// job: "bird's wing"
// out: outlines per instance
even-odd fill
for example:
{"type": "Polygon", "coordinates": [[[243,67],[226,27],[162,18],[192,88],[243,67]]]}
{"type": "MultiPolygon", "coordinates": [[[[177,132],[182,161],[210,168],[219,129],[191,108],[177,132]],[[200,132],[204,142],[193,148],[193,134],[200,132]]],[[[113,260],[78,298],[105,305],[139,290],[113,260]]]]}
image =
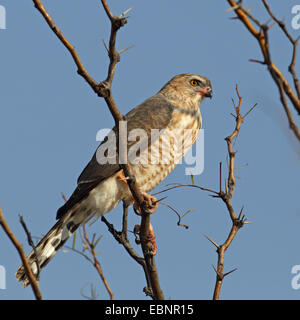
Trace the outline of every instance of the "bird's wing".
{"type": "MultiPolygon", "coordinates": [[[[129,133],[135,129],[143,129],[147,134],[148,144],[144,145],[150,145],[151,133],[151,129],[163,129],[167,127],[172,118],[172,113],[174,109],[173,105],[162,95],[158,93],[130,111],[124,118],[127,122],[127,132],[129,133]]],[[[67,202],[62,207],[58,209],[56,218],[59,219],[71,208],[77,203],[87,197],[90,191],[96,187],[100,182],[111,176],[120,170],[118,157],[116,163],[107,163],[101,164],[97,159],[97,152],[106,141],[107,143],[107,137],[99,146],[90,161],[84,169],[78,179],[77,183],[78,183],[77,187],[67,202]]],[[[127,142],[127,150],[135,142],[127,142]]],[[[112,131],[116,131],[115,126],[112,131]]],[[[151,141],[153,144],[153,139],[151,141]]]]}

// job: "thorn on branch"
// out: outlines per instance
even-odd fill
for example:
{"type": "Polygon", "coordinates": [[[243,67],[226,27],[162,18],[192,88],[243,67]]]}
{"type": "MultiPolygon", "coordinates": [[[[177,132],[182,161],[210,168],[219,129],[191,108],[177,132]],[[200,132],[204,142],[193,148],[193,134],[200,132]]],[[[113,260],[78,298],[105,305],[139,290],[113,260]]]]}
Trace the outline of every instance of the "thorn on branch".
{"type": "Polygon", "coordinates": [[[214,265],[212,265],[213,269],[215,272],[217,276],[217,281],[222,281],[224,277],[222,273],[218,272],[214,265]]]}
{"type": "Polygon", "coordinates": [[[127,13],[131,10],[131,8],[122,13],[120,16],[116,16],[112,14],[106,1],[107,0],[101,0],[103,7],[107,15],[111,22],[113,31],[116,31],[122,27],[127,23],[127,18],[123,16],[127,13]]]}
{"type": "Polygon", "coordinates": [[[234,272],[238,269],[236,268],[235,268],[230,271],[224,274],[223,277],[225,277],[233,272],[234,272]]]}
{"type": "Polygon", "coordinates": [[[239,214],[237,218],[233,220],[233,224],[238,228],[240,229],[245,224],[247,220],[244,214],[241,213],[243,213],[244,205],[241,209],[239,214]]]}
{"type": "Polygon", "coordinates": [[[244,207],[243,205],[238,216],[238,220],[239,218],[240,220],[244,207]]]}
{"type": "Polygon", "coordinates": [[[119,17],[120,18],[126,17],[124,16],[134,8],[132,7],[130,7],[130,8],[124,11],[119,17]]]}
{"type": "Polygon", "coordinates": [[[107,45],[103,39],[102,41],[104,46],[109,56],[109,49],[107,45]]]}
{"type": "Polygon", "coordinates": [[[206,235],[204,235],[207,239],[208,240],[218,249],[220,248],[220,246],[206,235]]]}
{"type": "Polygon", "coordinates": [[[266,62],[264,61],[259,60],[255,59],[249,59],[249,62],[260,63],[258,64],[266,65],[266,62]]]}
{"type": "Polygon", "coordinates": [[[225,12],[230,12],[240,8],[240,4],[236,4],[236,5],[229,8],[224,11],[225,12]]]}
{"type": "Polygon", "coordinates": [[[253,107],[250,108],[243,117],[245,119],[253,110],[258,104],[259,103],[255,103],[253,106],[253,107]]]}
{"type": "Polygon", "coordinates": [[[123,48],[120,52],[119,50],[119,55],[125,52],[126,51],[127,51],[133,48],[135,46],[133,45],[132,45],[128,47],[124,49],[123,48]]]}
{"type": "Polygon", "coordinates": [[[212,266],[217,276],[217,281],[223,281],[224,278],[230,274],[236,271],[238,269],[236,268],[235,268],[224,274],[221,272],[217,271],[217,270],[213,264],[212,266]]]}

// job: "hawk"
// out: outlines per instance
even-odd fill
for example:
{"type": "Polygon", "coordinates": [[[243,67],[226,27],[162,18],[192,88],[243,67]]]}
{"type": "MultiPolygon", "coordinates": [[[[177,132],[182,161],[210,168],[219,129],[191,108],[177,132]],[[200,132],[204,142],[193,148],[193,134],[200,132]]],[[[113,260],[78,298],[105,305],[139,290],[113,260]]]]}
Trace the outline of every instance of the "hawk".
{"type": "MultiPolygon", "coordinates": [[[[202,120],[199,106],[205,97],[212,97],[212,88],[210,80],[206,77],[195,74],[186,73],[177,75],[165,84],[160,91],[130,111],[124,118],[126,122],[128,133],[140,131],[144,133],[138,144],[140,149],[135,148],[134,141],[127,140],[127,147],[137,152],[128,152],[128,159],[131,164],[133,173],[141,190],[145,195],[159,184],[174,168],[178,162],[174,158],[181,158],[196,140],[198,131],[202,125],[202,120]],[[177,142],[169,132],[191,130],[193,133],[182,153],[181,142],[177,142]],[[168,139],[169,152],[167,156],[162,155],[162,146],[166,144],[168,139]],[[135,161],[139,159],[148,160],[152,157],[155,161],[135,161]],[[160,134],[152,135],[154,129],[160,134]]],[[[109,133],[97,149],[91,160],[78,178],[76,189],[65,204],[57,212],[57,222],[36,246],[35,251],[30,253],[27,258],[33,273],[38,274],[37,261],[41,271],[79,226],[88,222],[91,218],[102,216],[116,207],[120,201],[125,201],[129,204],[133,202],[131,193],[122,173],[118,156],[116,154],[116,161],[103,161],[109,158],[110,149],[103,152],[103,145],[108,144],[109,133]]],[[[22,264],[16,272],[16,279],[23,282],[23,288],[30,284],[22,264]]],[[[110,133],[117,132],[114,127],[110,133]]]]}

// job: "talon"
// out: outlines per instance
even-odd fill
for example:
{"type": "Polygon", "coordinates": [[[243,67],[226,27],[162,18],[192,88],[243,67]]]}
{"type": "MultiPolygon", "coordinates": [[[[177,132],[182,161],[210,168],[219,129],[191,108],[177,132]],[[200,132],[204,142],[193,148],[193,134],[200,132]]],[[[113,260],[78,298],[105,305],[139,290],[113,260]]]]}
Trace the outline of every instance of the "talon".
{"type": "Polygon", "coordinates": [[[134,211],[137,215],[141,216],[142,211],[141,210],[141,209],[134,200],[133,207],[134,211]]]}
{"type": "MultiPolygon", "coordinates": [[[[145,206],[147,210],[150,214],[152,214],[157,210],[158,206],[158,202],[157,198],[151,195],[144,192],[142,192],[142,196],[144,197],[145,206]]],[[[136,214],[141,215],[142,211],[140,207],[134,202],[133,207],[136,214]]]]}

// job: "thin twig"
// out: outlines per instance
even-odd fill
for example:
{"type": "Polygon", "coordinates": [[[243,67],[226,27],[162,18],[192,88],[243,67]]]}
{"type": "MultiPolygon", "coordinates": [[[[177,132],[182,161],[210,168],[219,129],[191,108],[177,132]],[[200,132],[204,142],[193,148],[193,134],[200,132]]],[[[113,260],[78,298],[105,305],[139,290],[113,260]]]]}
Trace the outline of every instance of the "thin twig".
{"type": "Polygon", "coordinates": [[[153,193],[153,195],[157,195],[161,193],[169,191],[173,189],[184,187],[190,187],[200,189],[200,190],[210,192],[216,195],[220,195],[218,194],[220,193],[214,190],[202,187],[197,185],[191,184],[179,184],[179,183],[175,185],[175,186],[167,188],[163,190],[159,191],[155,193],[153,193]]]}
{"type": "Polygon", "coordinates": [[[185,229],[189,229],[189,226],[185,224],[182,224],[181,221],[184,216],[190,212],[195,211],[192,209],[188,210],[188,211],[181,215],[179,212],[170,205],[166,203],[162,202],[160,202],[161,204],[166,206],[170,209],[178,216],[178,220],[177,225],[180,226],[184,227],[185,229]]]}
{"type": "Polygon", "coordinates": [[[27,236],[28,243],[32,248],[34,253],[36,266],[37,268],[37,272],[35,276],[37,281],[39,280],[40,272],[40,267],[37,256],[36,248],[32,240],[31,234],[30,233],[28,229],[22,216],[20,214],[19,216],[20,222],[27,236]]]}
{"type": "Polygon", "coordinates": [[[122,227],[122,236],[124,239],[124,240],[128,241],[128,210],[128,205],[124,200],[123,202],[123,210],[122,227]]]}
{"type": "Polygon", "coordinates": [[[53,21],[49,14],[44,7],[40,0],[33,0],[35,7],[42,15],[51,29],[63,44],[70,53],[78,69],[77,70],[78,74],[82,76],[93,89],[96,93],[98,89],[98,84],[88,73],[84,67],[76,51],[74,46],[68,41],[60,30],[57,26],[53,21]]]}
{"type": "Polygon", "coordinates": [[[111,233],[118,243],[122,244],[125,249],[128,253],[137,263],[141,265],[144,271],[147,284],[147,287],[143,289],[145,293],[153,298],[152,294],[151,283],[150,277],[148,273],[148,269],[146,264],[145,259],[138,255],[138,254],[133,248],[128,240],[123,236],[122,232],[117,231],[112,224],[110,224],[104,216],[102,216],[101,221],[105,223],[107,227],[109,232],[111,233]]]}
{"type": "MultiPolygon", "coordinates": [[[[250,33],[254,36],[258,43],[265,61],[261,61],[252,59],[250,61],[268,65],[268,70],[278,88],[279,92],[283,91],[284,95],[288,97],[298,114],[300,114],[300,84],[295,69],[297,51],[298,39],[294,39],[288,31],[283,21],[280,21],[272,12],[266,0],[262,0],[263,3],[270,17],[277,23],[284,33],[288,40],[292,43],[293,47],[292,59],[288,69],[292,76],[296,93],[294,91],[280,70],[275,64],[270,57],[270,47],[268,35],[270,28],[267,24],[262,24],[243,8],[242,3],[237,4],[235,0],[226,0],[237,15],[237,17],[244,25],[250,33]],[[254,27],[253,22],[259,27],[259,31],[254,27]]],[[[283,97],[281,93],[280,94],[280,100],[286,112],[290,127],[299,141],[300,141],[299,129],[295,122],[292,113],[287,109],[289,109],[287,101],[283,97]]]]}
{"type": "MultiPolygon", "coordinates": [[[[244,118],[241,114],[242,97],[241,96],[238,89],[238,85],[236,85],[236,93],[239,101],[237,106],[234,105],[236,114],[235,119],[236,123],[233,132],[228,136],[225,139],[227,143],[227,148],[229,159],[228,172],[227,185],[226,192],[220,192],[220,197],[226,205],[228,211],[232,222],[232,226],[228,236],[224,243],[217,248],[218,260],[217,265],[217,269],[214,268],[216,272],[216,280],[213,297],[214,300],[218,300],[220,296],[220,293],[224,277],[228,275],[235,270],[235,269],[224,274],[223,272],[224,268],[225,250],[226,251],[235,237],[240,228],[244,225],[246,219],[244,215],[242,217],[243,207],[237,218],[232,205],[231,200],[233,196],[236,185],[234,172],[235,168],[235,154],[236,154],[233,150],[233,139],[239,134],[241,126],[244,120],[244,118]]],[[[253,106],[246,115],[254,109],[253,106]]]]}
{"type": "Polygon", "coordinates": [[[95,250],[95,246],[93,242],[90,242],[89,237],[88,239],[87,233],[85,227],[85,225],[82,226],[82,227],[84,235],[84,238],[89,248],[89,250],[92,255],[94,260],[93,263],[94,266],[98,272],[110,297],[110,300],[113,300],[114,298],[113,292],[111,290],[105,277],[102,269],[100,264],[98,260],[94,248],[95,250]]]}
{"type": "Polygon", "coordinates": [[[80,292],[82,296],[83,297],[87,299],[88,300],[97,300],[98,296],[96,293],[95,286],[94,288],[93,284],[90,284],[91,288],[91,296],[88,296],[84,294],[84,291],[85,287],[89,284],[85,284],[81,289],[80,292]]]}
{"type": "Polygon", "coordinates": [[[298,39],[294,39],[290,33],[288,31],[286,26],[284,22],[279,20],[274,14],[271,9],[266,0],[262,0],[263,4],[265,7],[267,11],[272,18],[278,25],[289,40],[293,46],[293,50],[291,62],[288,68],[288,69],[291,74],[293,78],[295,89],[297,93],[299,100],[300,98],[300,84],[295,69],[296,59],[297,53],[298,39]]]}
{"type": "Polygon", "coordinates": [[[42,296],[41,292],[39,288],[38,282],[35,277],[30,267],[26,256],[22,246],[12,232],[7,223],[5,219],[1,207],[0,210],[0,224],[7,235],[17,250],[19,254],[23,264],[25,273],[29,280],[29,282],[31,286],[36,299],[38,300],[42,300],[42,296]]]}

